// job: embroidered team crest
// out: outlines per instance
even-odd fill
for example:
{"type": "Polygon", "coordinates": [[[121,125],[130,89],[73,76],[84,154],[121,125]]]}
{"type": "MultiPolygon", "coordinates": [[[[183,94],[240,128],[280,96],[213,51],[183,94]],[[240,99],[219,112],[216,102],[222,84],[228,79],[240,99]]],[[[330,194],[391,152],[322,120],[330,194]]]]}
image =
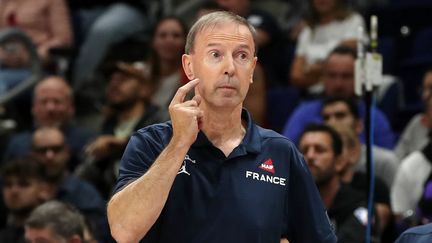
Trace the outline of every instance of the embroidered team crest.
{"type": "Polygon", "coordinates": [[[196,161],[196,160],[191,159],[187,153],[184,159],[183,163],[177,174],[182,174],[182,173],[186,174],[190,176],[190,174],[187,170],[186,165],[188,164],[185,162],[189,161],[190,163],[194,163],[195,165],[196,161]]]}
{"type": "Polygon", "coordinates": [[[258,167],[263,170],[264,170],[273,174],[275,174],[275,169],[273,163],[271,159],[269,159],[267,160],[258,167]]]}

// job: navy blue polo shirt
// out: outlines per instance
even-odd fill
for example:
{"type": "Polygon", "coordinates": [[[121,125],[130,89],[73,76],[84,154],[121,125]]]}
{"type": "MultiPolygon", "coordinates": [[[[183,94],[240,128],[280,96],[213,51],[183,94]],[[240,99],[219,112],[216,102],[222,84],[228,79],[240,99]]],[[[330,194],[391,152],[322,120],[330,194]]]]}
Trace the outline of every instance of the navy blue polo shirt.
{"type": "MultiPolygon", "coordinates": [[[[200,132],[195,143],[191,146],[175,179],[164,208],[156,222],[141,242],[180,243],[244,243],[279,243],[281,237],[287,237],[291,243],[302,242],[336,242],[336,238],[327,216],[314,181],[301,155],[289,140],[273,131],[261,128],[253,123],[248,112],[244,110],[241,118],[247,122],[247,131],[240,145],[227,157],[207,139],[204,133],[200,132]]],[[[122,158],[116,192],[127,184],[143,175],[170,141],[172,134],[172,123],[166,122],[141,129],[133,135],[122,158]]]]}

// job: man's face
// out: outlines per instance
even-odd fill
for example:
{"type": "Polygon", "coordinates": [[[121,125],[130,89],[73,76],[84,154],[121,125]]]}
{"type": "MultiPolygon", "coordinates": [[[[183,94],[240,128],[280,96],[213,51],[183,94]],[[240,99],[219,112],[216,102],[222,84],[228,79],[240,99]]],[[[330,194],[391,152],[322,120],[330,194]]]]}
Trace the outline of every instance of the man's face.
{"type": "Polygon", "coordinates": [[[153,47],[157,54],[161,60],[178,62],[180,57],[183,53],[185,44],[185,31],[178,21],[171,19],[166,19],[158,25],[155,35],[153,39],[153,47]]]}
{"type": "Polygon", "coordinates": [[[41,126],[61,126],[65,124],[70,119],[72,115],[74,110],[68,87],[62,82],[52,78],[48,81],[43,81],[43,83],[36,87],[34,101],[33,99],[32,113],[36,123],[41,126]]]}
{"type": "Polygon", "coordinates": [[[328,59],[324,67],[323,76],[323,80],[325,92],[325,95],[330,96],[340,96],[349,97],[354,95],[354,59],[352,56],[348,55],[332,54],[328,59]]]}
{"type": "Polygon", "coordinates": [[[253,76],[253,72],[257,59],[254,55],[255,48],[252,35],[247,27],[245,26],[228,22],[219,24],[213,27],[208,27],[204,29],[196,36],[195,43],[190,55],[184,55],[183,61],[186,73],[190,79],[197,78],[201,81],[195,89],[195,93],[201,95],[204,104],[218,108],[235,107],[241,105],[246,95],[253,76]]]}
{"type": "Polygon", "coordinates": [[[335,164],[336,162],[336,158],[332,146],[332,139],[328,133],[322,132],[308,132],[304,134],[301,138],[299,145],[299,149],[303,154],[309,168],[314,178],[317,185],[324,185],[328,183],[331,178],[336,174],[335,164]]]}
{"type": "Polygon", "coordinates": [[[65,143],[63,134],[59,131],[54,129],[47,130],[39,130],[34,133],[33,137],[33,141],[32,154],[36,157],[38,161],[42,163],[46,169],[47,174],[53,177],[57,177],[62,175],[66,169],[66,166],[70,156],[69,151],[65,143]]]}
{"type": "Polygon", "coordinates": [[[10,211],[14,212],[18,212],[30,210],[42,202],[42,195],[40,194],[44,191],[43,183],[39,180],[35,178],[22,178],[18,176],[11,175],[4,178],[3,195],[5,204],[10,211]]]}
{"type": "Polygon", "coordinates": [[[111,76],[110,80],[107,87],[107,100],[110,106],[114,108],[125,109],[123,108],[128,108],[140,100],[140,96],[142,87],[141,83],[137,79],[130,76],[121,72],[114,72],[111,76]]]}
{"type": "Polygon", "coordinates": [[[324,122],[329,125],[335,126],[339,126],[341,125],[352,129],[356,129],[357,122],[354,116],[349,109],[349,108],[347,104],[343,102],[334,102],[323,107],[322,112],[322,117],[324,122]]]}
{"type": "Polygon", "coordinates": [[[425,102],[430,95],[431,95],[432,91],[432,72],[427,72],[429,73],[426,73],[423,79],[422,88],[422,98],[424,102],[425,102]]]}
{"type": "Polygon", "coordinates": [[[55,233],[51,227],[41,228],[34,228],[26,226],[25,229],[25,241],[28,243],[67,243],[68,241],[55,233]]]}
{"type": "Polygon", "coordinates": [[[336,6],[336,1],[338,0],[313,0],[313,4],[316,11],[320,14],[327,14],[335,10],[336,6]]]}

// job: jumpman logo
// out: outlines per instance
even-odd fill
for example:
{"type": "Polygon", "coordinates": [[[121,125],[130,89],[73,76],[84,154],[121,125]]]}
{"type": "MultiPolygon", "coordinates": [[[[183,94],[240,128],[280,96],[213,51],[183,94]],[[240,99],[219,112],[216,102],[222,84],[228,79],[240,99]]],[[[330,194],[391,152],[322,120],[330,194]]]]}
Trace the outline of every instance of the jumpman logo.
{"type": "Polygon", "coordinates": [[[186,167],[186,162],[188,161],[194,163],[196,163],[196,161],[190,158],[188,154],[187,154],[184,159],[183,164],[177,174],[185,173],[186,174],[190,176],[190,174],[191,173],[187,172],[186,167]]]}

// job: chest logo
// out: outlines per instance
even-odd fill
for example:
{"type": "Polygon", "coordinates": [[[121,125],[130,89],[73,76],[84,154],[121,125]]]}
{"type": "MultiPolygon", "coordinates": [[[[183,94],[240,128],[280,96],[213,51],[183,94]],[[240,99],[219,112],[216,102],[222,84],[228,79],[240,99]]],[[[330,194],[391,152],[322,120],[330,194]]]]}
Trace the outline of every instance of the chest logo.
{"type": "Polygon", "coordinates": [[[275,174],[275,169],[273,163],[271,159],[269,159],[267,160],[259,166],[259,168],[265,171],[269,172],[273,174],[275,174]]]}
{"type": "Polygon", "coordinates": [[[191,159],[187,153],[184,159],[183,163],[179,170],[177,174],[184,174],[182,173],[189,175],[190,177],[190,173],[187,170],[186,165],[187,167],[187,162],[196,164],[196,160],[191,159]]]}

